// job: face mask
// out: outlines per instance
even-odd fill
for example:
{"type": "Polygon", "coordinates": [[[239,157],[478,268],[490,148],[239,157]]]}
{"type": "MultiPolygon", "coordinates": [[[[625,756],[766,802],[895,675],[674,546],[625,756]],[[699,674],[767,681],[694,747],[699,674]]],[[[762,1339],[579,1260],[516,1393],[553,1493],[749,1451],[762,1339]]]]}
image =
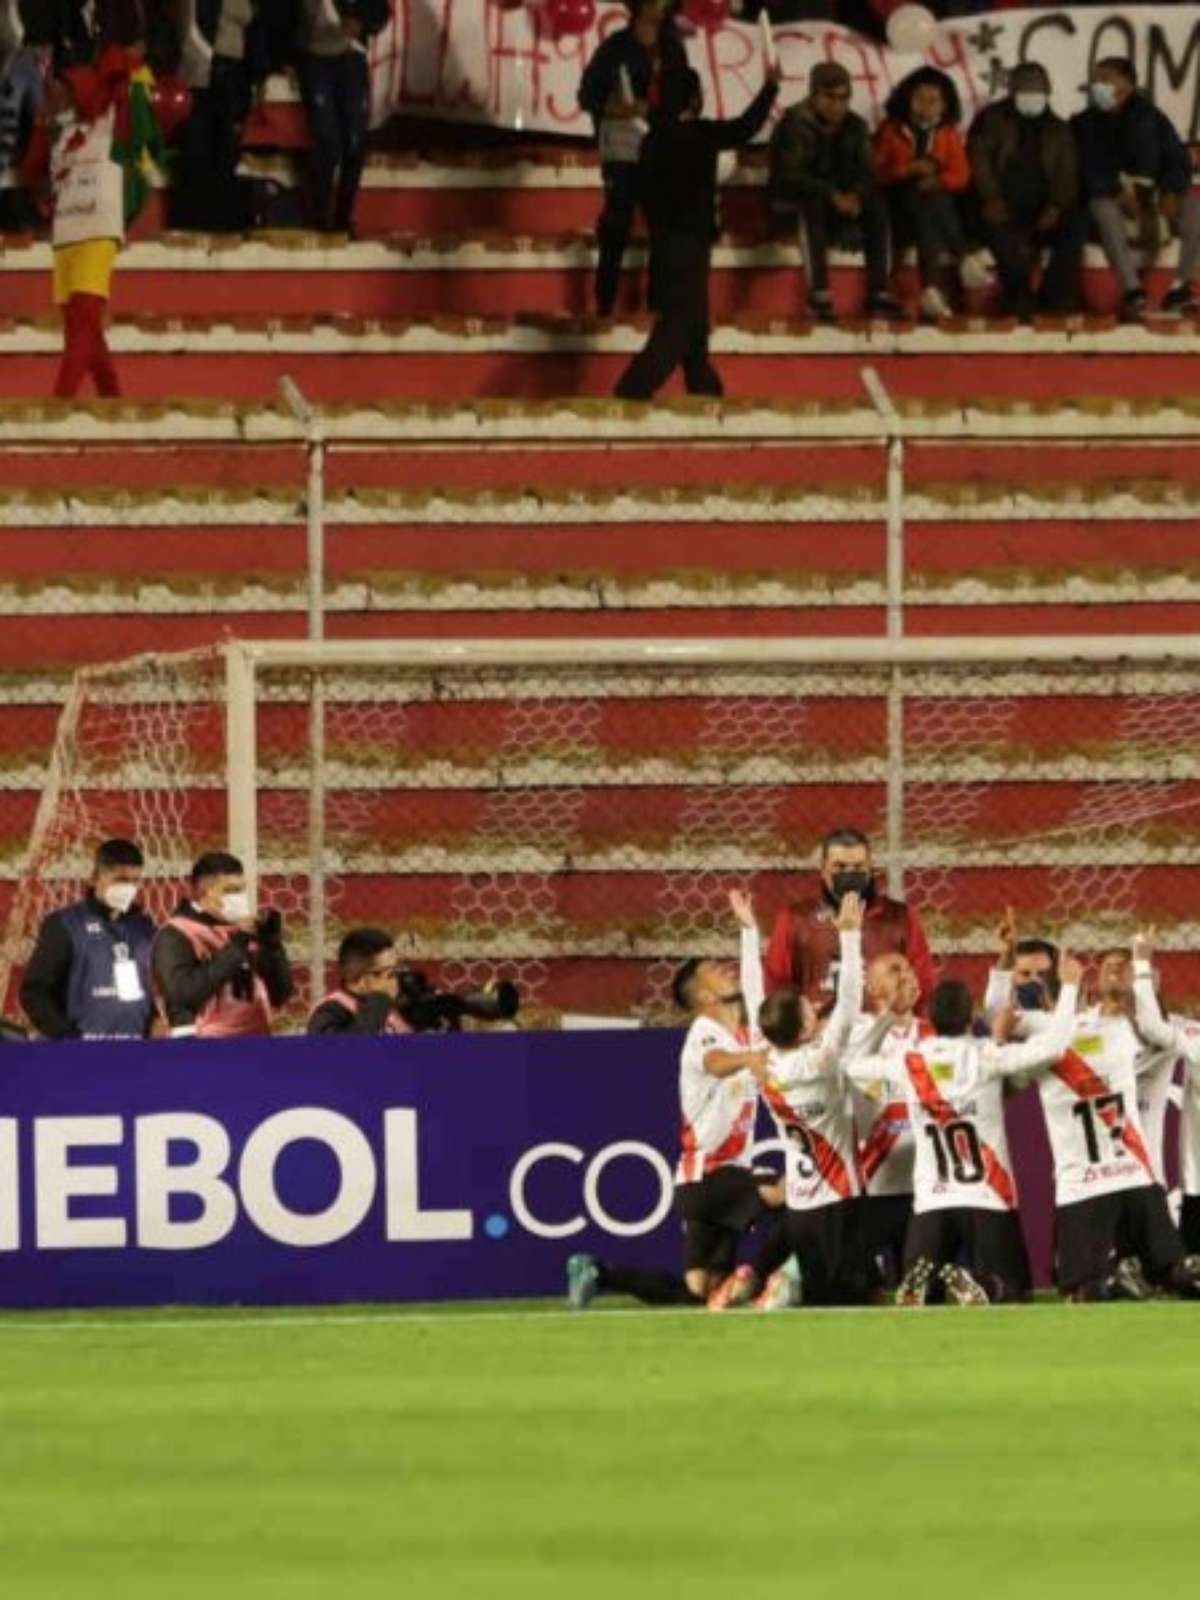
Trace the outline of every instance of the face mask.
{"type": "Polygon", "coordinates": [[[1090,84],[1090,98],[1093,106],[1102,111],[1110,111],[1116,108],[1116,90],[1114,85],[1105,81],[1101,81],[1090,84]]]}
{"type": "Polygon", "coordinates": [[[1047,999],[1046,991],[1041,981],[1035,979],[1023,982],[1017,985],[1014,992],[1017,1003],[1022,1010],[1031,1011],[1045,1010],[1047,999]]]}
{"type": "Polygon", "coordinates": [[[847,893],[856,893],[864,898],[868,898],[872,883],[871,875],[865,869],[850,869],[836,872],[832,880],[831,891],[835,900],[840,901],[847,893]]]}
{"type": "Polygon", "coordinates": [[[1046,111],[1048,104],[1048,95],[1039,91],[1018,91],[1014,97],[1016,109],[1021,116],[1035,118],[1042,116],[1046,111]]]}
{"type": "Polygon", "coordinates": [[[222,896],[221,905],[221,912],[224,919],[230,922],[240,921],[250,915],[250,904],[248,894],[244,891],[226,893],[222,896]]]}
{"type": "Polygon", "coordinates": [[[123,915],[129,910],[138,894],[138,885],[125,882],[117,882],[107,886],[102,897],[104,904],[116,914],[123,915]]]}

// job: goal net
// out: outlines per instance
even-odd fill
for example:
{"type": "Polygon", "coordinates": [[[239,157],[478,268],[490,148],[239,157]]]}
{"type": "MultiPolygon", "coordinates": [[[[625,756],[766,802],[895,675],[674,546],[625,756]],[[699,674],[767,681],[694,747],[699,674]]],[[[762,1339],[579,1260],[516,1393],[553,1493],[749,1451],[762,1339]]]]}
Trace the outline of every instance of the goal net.
{"type": "Polygon", "coordinates": [[[162,917],[181,895],[188,864],[204,850],[228,844],[248,861],[261,903],[280,907],[302,986],[292,1021],[323,988],[341,934],[354,925],[392,929],[405,959],[442,986],[473,988],[502,977],[521,986],[527,1018],[551,1024],[563,1011],[665,1020],[671,971],[684,956],[731,950],[727,889],[749,884],[762,920],[811,883],[818,840],[845,824],[866,831],[893,886],[919,907],[938,956],[971,977],[987,962],[998,912],[1012,904],[1025,931],[1063,935],[1084,951],[1127,940],[1134,921],[1157,923],[1173,1001],[1200,995],[1200,927],[1200,652],[1122,659],[1085,640],[1086,661],[1027,660],[1028,641],[975,641],[972,662],[940,659],[937,649],[840,640],[790,646],[766,641],[711,644],[244,645],[177,656],[151,656],[81,672],[63,713],[48,780],[11,904],[2,957],[8,1004],[42,915],[81,890],[95,843],[113,834],[136,837],[147,856],[149,908],[162,917]]]}

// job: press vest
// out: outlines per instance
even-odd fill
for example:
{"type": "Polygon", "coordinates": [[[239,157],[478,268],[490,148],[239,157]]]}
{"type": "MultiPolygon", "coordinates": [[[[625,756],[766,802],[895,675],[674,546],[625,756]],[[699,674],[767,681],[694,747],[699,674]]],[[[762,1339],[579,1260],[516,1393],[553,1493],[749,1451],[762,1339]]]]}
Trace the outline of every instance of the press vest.
{"type": "MultiPolygon", "coordinates": [[[[232,981],[223,985],[196,1014],[194,1026],[198,1037],[234,1037],[270,1034],[273,1010],[265,982],[255,971],[252,975],[252,997],[247,1001],[232,994],[232,981]]],[[[237,930],[233,925],[214,925],[178,914],[169,919],[165,927],[175,929],[187,939],[198,959],[209,961],[228,945],[230,939],[237,930]]],[[[159,1004],[165,1016],[166,1008],[160,995],[159,1004]]]]}
{"type": "Polygon", "coordinates": [[[71,957],[66,999],[66,1015],[83,1039],[144,1038],[153,1009],[150,955],[156,929],[147,914],[136,909],[119,916],[109,916],[89,897],[58,913],[71,943],[71,957]],[[140,999],[118,999],[116,983],[116,963],[124,958],[135,965],[142,992],[140,999]]]}

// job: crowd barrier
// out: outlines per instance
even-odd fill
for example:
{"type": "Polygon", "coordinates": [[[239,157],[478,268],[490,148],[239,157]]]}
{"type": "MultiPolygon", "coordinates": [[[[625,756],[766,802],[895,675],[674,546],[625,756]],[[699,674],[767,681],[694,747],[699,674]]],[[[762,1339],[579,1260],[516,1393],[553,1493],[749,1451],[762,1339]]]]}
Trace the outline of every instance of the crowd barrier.
{"type": "MultiPolygon", "coordinates": [[[[678,1032],[649,1030],[335,1040],[315,1039],[11,1046],[0,1069],[0,1305],[10,1308],[425,1301],[550,1295],[561,1291],[565,1257],[578,1249],[637,1265],[670,1267],[680,1262],[679,1226],[671,1211],[672,1170],[676,1154],[678,1032]]],[[[1010,1131],[1035,1275],[1044,1283],[1050,1271],[1050,1160],[1036,1100],[1028,1090],[1010,1103],[1010,1131]]],[[[765,1114],[759,1131],[764,1152],[779,1148],[765,1114]]]]}

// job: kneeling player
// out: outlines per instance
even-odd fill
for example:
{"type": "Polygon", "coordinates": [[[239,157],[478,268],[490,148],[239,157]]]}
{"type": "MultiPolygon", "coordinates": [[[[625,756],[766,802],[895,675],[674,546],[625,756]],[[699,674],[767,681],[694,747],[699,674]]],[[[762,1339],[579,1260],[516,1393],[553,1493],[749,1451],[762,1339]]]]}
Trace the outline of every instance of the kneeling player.
{"type": "MultiPolygon", "coordinates": [[[[1139,1072],[1158,1068],[1162,1051],[1142,1040],[1133,1024],[1133,966],[1127,951],[1107,951],[1099,964],[1097,1001],[1076,1015],[1067,1050],[1037,1081],[1055,1166],[1055,1238],[1058,1282],[1063,1294],[1075,1301],[1149,1298],[1155,1287],[1189,1297],[1200,1297],[1200,1261],[1188,1255],[1170,1214],[1139,1112],[1139,1072]]],[[[989,1008],[1001,1026],[1033,1038],[1048,1021],[1037,1011],[1007,1011],[1011,975],[1003,958],[989,979],[989,1008]]]]}
{"type": "MultiPolygon", "coordinates": [[[[762,1093],[786,1141],[786,1237],[800,1274],[800,1297],[805,1305],[861,1303],[868,1296],[867,1265],[861,1237],[861,1183],[856,1150],[856,1130],[848,1083],[841,1066],[862,1002],[861,936],[863,905],[858,894],[843,896],[836,920],[841,944],[836,1003],[821,1035],[816,1037],[810,1010],[798,990],[788,985],[773,991],[758,1010],[760,1031],[772,1047],[762,1093]]],[[[772,1277],[758,1302],[762,1309],[774,1311],[794,1302],[792,1278],[786,1265],[772,1277]]],[[[744,930],[757,940],[757,933],[748,904],[744,902],[744,930]]]]}
{"type": "Polygon", "coordinates": [[[944,980],[936,986],[929,1010],[934,1035],[919,1041],[899,1062],[879,1057],[852,1060],[850,1072],[868,1082],[887,1077],[906,1096],[916,1147],[914,1212],[906,1242],[905,1274],[897,1294],[898,1305],[923,1305],[936,1279],[958,1305],[1020,1299],[1029,1292],[1030,1277],[1017,1208],[1017,1195],[1007,1144],[1003,1107],[1003,1079],[1051,1066],[1068,1046],[1082,968],[1070,958],[1062,963],[1063,984],[1050,1027],[1035,1039],[1016,1045],[971,1037],[974,1008],[969,989],[959,980],[944,980]]]}
{"type": "Polygon", "coordinates": [[[676,1173],[676,1210],[685,1225],[684,1275],[619,1266],[582,1253],[572,1256],[567,1263],[568,1301],[576,1309],[584,1309],[598,1292],[628,1293],[650,1304],[705,1305],[713,1297],[714,1310],[749,1299],[787,1251],[780,1245],[782,1189],[773,1174],[752,1172],[749,1159],[758,1104],[759,1080],[766,1072],[766,1049],[752,1047],[742,984],[751,962],[758,963],[758,936],[742,932],[742,973],[730,962],[692,959],[679,969],[674,982],[674,999],[692,1018],[680,1059],[682,1150],[676,1173]],[[756,1265],[734,1270],[738,1242],[755,1224],[765,1224],[756,1265]]]}
{"type": "Polygon", "coordinates": [[[1155,986],[1152,959],[1152,929],[1134,939],[1134,988],[1137,1031],[1148,1045],[1183,1058],[1185,1073],[1180,1122],[1180,1168],[1183,1196],[1180,1226],[1184,1250],[1200,1253],[1200,1023],[1173,1015],[1163,1016],[1155,986]]]}

